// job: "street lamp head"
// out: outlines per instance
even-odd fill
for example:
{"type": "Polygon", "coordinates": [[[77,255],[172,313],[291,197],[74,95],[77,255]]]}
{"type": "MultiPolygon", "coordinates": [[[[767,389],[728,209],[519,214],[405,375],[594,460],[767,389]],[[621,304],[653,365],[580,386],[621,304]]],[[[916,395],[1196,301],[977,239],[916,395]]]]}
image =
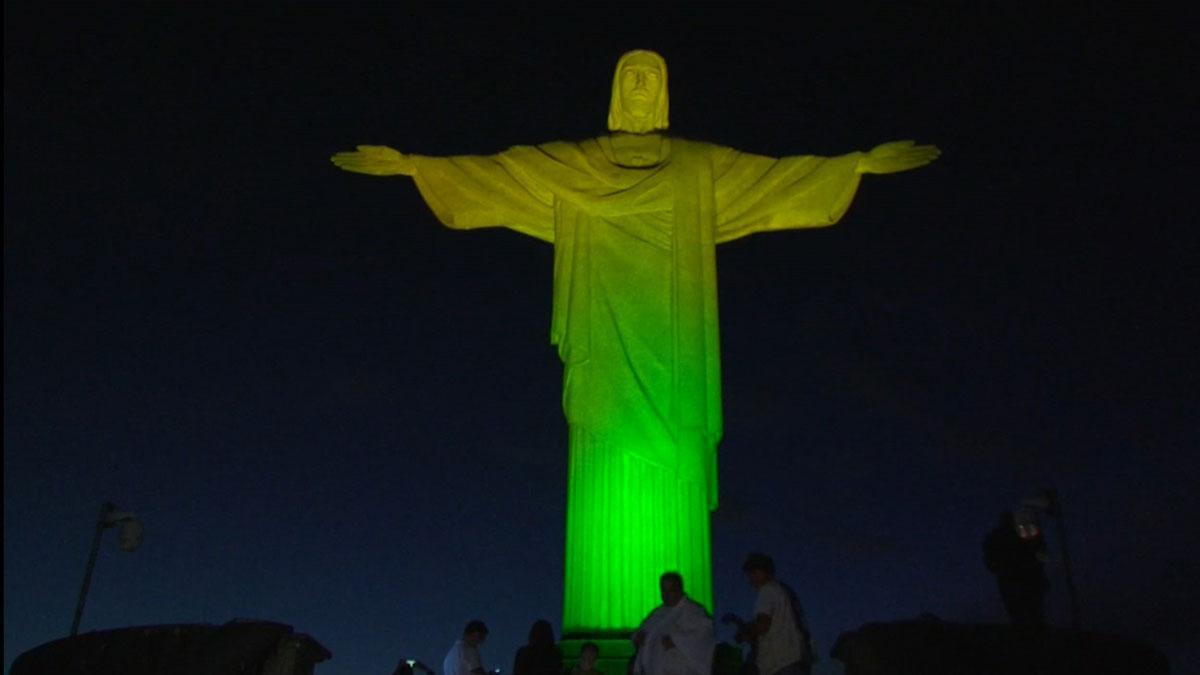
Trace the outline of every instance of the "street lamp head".
{"type": "Polygon", "coordinates": [[[128,552],[133,552],[140,546],[143,535],[143,527],[135,514],[127,512],[116,512],[109,509],[102,522],[105,528],[121,525],[121,532],[119,536],[119,543],[122,550],[128,552]]]}
{"type": "Polygon", "coordinates": [[[132,552],[136,550],[142,542],[143,534],[143,527],[139,520],[131,517],[123,522],[121,531],[119,537],[119,544],[121,549],[126,552],[132,552]]]}

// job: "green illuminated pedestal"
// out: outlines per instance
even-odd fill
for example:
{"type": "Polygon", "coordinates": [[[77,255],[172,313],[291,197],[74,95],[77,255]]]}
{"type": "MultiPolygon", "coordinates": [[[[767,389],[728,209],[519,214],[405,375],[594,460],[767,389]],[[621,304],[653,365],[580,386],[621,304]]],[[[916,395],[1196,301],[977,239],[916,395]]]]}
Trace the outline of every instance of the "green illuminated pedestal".
{"type": "Polygon", "coordinates": [[[711,611],[712,595],[709,514],[706,486],[680,479],[676,471],[655,465],[625,448],[602,442],[579,430],[572,430],[570,454],[563,637],[629,636],[651,609],[660,604],[659,575],[668,570],[682,573],[688,595],[711,611]]]}

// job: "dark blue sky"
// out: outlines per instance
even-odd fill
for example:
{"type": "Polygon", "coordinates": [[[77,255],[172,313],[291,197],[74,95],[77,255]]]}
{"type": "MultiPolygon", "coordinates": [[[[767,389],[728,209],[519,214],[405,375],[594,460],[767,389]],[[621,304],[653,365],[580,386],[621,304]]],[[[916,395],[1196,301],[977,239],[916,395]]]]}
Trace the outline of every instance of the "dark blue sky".
{"type": "MultiPolygon", "coordinates": [[[[111,533],[101,553],[82,629],[255,618],[288,622],[334,651],[321,675],[387,673],[403,655],[438,663],[466,619],[480,616],[493,628],[484,661],[506,670],[534,618],[560,619],[566,457],[557,359],[548,343],[552,249],[508,230],[457,232],[440,227],[407,179],[375,179],[334,170],[327,156],[364,142],[426,154],[488,153],[519,144],[602,133],[615,58],[635,46],[660,50],[670,66],[673,133],[769,155],[837,154],[904,137],[939,144],[944,157],[922,171],[867,179],[845,220],[832,229],[750,236],[718,250],[727,435],[720,450],[721,509],[713,516],[717,613],[749,611],[753,599],[738,570],[747,550],[767,550],[804,601],[822,651],[859,623],[934,614],[957,621],[1000,621],[1004,614],[979,548],[997,513],[1049,484],[1062,492],[1086,626],[1145,639],[1166,652],[1179,672],[1200,665],[1195,622],[1198,501],[1197,232],[1188,202],[1197,150],[1187,65],[1195,59],[1180,16],[1046,13],[1032,4],[964,10],[695,10],[646,14],[611,8],[528,14],[307,5],[272,9],[115,5],[105,9],[33,9],[30,3],[5,3],[5,204],[4,659],[67,633],[99,504],[109,499],[145,520],[144,548],[120,554],[111,533]]],[[[1067,622],[1062,567],[1051,563],[1050,617],[1067,622]]]]}

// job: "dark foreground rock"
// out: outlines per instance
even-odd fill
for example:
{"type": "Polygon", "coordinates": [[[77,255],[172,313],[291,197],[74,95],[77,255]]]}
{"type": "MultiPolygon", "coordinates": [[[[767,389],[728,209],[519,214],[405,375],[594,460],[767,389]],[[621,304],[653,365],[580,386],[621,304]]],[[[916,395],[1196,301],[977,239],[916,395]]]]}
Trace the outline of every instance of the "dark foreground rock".
{"type": "Polygon", "coordinates": [[[271,622],[238,620],[222,625],[167,625],[126,628],[88,633],[43,644],[18,656],[10,669],[11,675],[312,675],[315,664],[331,658],[332,654],[309,636],[293,632],[292,626],[271,622]]]}
{"type": "Polygon", "coordinates": [[[830,655],[844,663],[847,675],[1168,675],[1169,667],[1165,656],[1150,646],[1110,634],[1054,628],[1020,628],[1006,625],[966,624],[930,619],[868,624],[840,636],[830,655]]]}

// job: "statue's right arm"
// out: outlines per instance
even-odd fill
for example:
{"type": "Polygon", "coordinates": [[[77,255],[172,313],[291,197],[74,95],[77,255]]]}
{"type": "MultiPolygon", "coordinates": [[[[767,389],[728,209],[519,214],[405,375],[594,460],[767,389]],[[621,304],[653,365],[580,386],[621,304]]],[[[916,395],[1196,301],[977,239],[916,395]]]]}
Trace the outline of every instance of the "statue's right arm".
{"type": "Polygon", "coordinates": [[[420,195],[442,224],[453,229],[468,229],[499,226],[509,228],[547,242],[555,240],[554,195],[531,179],[523,180],[524,175],[515,159],[503,160],[504,155],[512,151],[490,156],[482,155],[430,156],[413,154],[407,155],[385,146],[359,145],[356,151],[336,153],[331,159],[333,164],[347,171],[379,176],[405,175],[413,178],[420,195]]]}
{"type": "Polygon", "coordinates": [[[358,145],[356,151],[342,152],[337,153],[331,157],[332,163],[344,170],[364,174],[381,176],[398,175],[413,176],[416,171],[415,162],[408,156],[403,154],[392,148],[386,146],[358,145]]]}

